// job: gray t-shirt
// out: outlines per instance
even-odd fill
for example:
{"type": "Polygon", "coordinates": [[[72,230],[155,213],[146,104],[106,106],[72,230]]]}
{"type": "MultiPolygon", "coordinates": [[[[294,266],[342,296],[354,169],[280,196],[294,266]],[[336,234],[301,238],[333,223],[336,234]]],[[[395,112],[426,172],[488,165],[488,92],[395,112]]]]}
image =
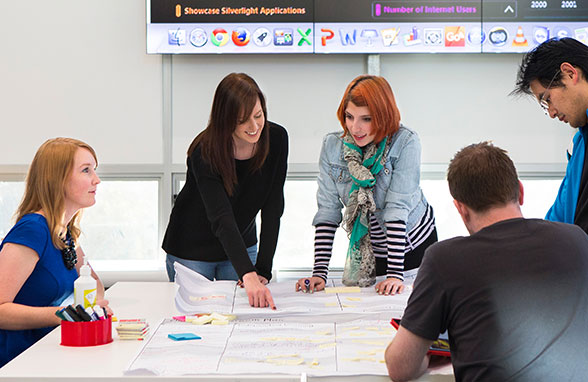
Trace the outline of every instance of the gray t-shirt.
{"type": "Polygon", "coordinates": [[[459,237],[436,243],[427,250],[401,323],[403,327],[423,338],[434,340],[447,329],[456,381],[586,381],[588,377],[588,356],[585,348],[588,343],[588,236],[577,226],[534,219],[519,218],[502,221],[487,227],[468,237],[459,237]]]}

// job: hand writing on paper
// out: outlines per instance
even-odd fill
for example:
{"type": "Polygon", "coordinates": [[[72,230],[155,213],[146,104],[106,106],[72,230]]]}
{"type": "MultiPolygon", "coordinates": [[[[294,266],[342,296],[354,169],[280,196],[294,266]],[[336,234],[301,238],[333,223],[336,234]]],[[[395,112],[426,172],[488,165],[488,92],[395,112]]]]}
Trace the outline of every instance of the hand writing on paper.
{"type": "Polygon", "coordinates": [[[315,276],[308,278],[302,278],[297,281],[295,288],[296,291],[301,291],[311,293],[315,291],[322,291],[325,287],[325,280],[320,277],[315,276]],[[305,281],[308,280],[308,283],[305,281]]]}
{"type": "Polygon", "coordinates": [[[254,307],[270,307],[275,310],[276,309],[271,293],[267,287],[262,284],[259,277],[256,272],[249,272],[243,276],[243,283],[247,293],[249,300],[250,305],[254,307]]]}
{"type": "Polygon", "coordinates": [[[387,279],[376,284],[375,289],[378,294],[383,295],[393,295],[397,293],[402,293],[404,289],[404,285],[402,281],[396,278],[387,278],[387,279]]]}

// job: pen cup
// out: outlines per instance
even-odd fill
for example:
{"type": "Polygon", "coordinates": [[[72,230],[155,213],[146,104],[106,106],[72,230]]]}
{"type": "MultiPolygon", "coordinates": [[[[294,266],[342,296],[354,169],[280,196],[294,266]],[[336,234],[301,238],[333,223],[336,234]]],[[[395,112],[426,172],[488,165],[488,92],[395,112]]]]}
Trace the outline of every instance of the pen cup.
{"type": "Polygon", "coordinates": [[[79,322],[61,321],[61,345],[77,347],[102,345],[112,342],[112,324],[111,315],[105,320],[83,322],[79,322]]]}

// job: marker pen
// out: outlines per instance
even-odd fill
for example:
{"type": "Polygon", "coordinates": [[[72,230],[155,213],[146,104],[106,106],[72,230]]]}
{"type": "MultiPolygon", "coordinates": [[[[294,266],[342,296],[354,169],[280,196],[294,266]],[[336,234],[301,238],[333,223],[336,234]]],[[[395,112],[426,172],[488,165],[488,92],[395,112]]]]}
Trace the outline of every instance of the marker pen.
{"type": "Polygon", "coordinates": [[[310,289],[310,281],[309,279],[305,279],[305,288],[306,288],[305,292],[309,293],[311,292],[310,289]]]}
{"type": "Polygon", "coordinates": [[[60,312],[65,318],[68,321],[73,322],[75,321],[68,313],[65,308],[60,311],[60,312]]]}
{"type": "Polygon", "coordinates": [[[87,322],[92,321],[92,317],[87,313],[82,305],[79,304],[75,306],[76,313],[78,314],[83,321],[87,322]]]}
{"type": "Polygon", "coordinates": [[[98,305],[94,305],[93,308],[94,312],[96,313],[100,320],[106,320],[106,315],[105,317],[104,312],[102,308],[98,305]]]}
{"type": "Polygon", "coordinates": [[[78,322],[83,320],[77,313],[74,307],[71,306],[73,305],[68,305],[65,309],[67,310],[65,310],[73,320],[74,321],[78,322]]]}
{"type": "Polygon", "coordinates": [[[63,315],[61,310],[57,310],[56,312],[55,310],[55,315],[63,321],[67,321],[66,317],[63,315]]]}
{"type": "Polygon", "coordinates": [[[99,319],[98,315],[96,313],[93,309],[92,307],[86,307],[85,310],[88,315],[92,318],[92,321],[98,321],[99,319]]]}
{"type": "Polygon", "coordinates": [[[175,316],[172,317],[174,320],[182,322],[186,322],[197,318],[202,316],[206,314],[193,314],[193,315],[175,316]]]}

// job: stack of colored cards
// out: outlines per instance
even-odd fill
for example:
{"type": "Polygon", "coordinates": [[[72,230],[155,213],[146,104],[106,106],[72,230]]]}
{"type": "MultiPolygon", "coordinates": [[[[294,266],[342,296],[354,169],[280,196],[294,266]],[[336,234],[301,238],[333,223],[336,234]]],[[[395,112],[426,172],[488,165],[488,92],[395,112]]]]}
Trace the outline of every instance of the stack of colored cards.
{"type": "Polygon", "coordinates": [[[145,319],[120,319],[118,325],[116,329],[120,339],[123,340],[143,340],[146,336],[149,330],[149,326],[145,319]]]}
{"type": "Polygon", "coordinates": [[[211,324],[214,325],[225,325],[236,318],[236,315],[226,314],[222,314],[213,312],[209,314],[197,314],[190,316],[177,316],[173,317],[174,320],[184,322],[188,322],[197,325],[211,324]]]}

